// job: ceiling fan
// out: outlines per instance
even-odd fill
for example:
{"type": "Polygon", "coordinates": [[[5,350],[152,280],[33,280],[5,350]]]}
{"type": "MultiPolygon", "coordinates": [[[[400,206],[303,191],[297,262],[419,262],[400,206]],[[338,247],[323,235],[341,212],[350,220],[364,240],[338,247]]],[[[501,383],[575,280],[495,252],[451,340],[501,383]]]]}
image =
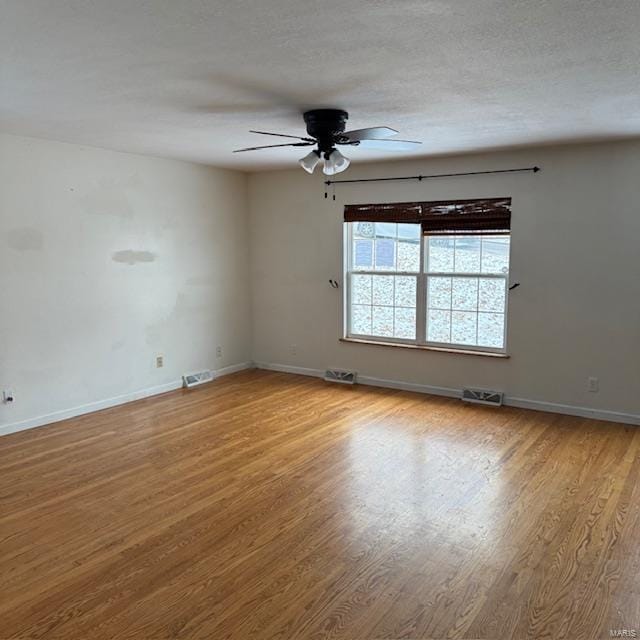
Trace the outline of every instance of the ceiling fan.
{"type": "Polygon", "coordinates": [[[390,139],[399,132],[389,127],[376,127],[345,131],[348,115],[346,111],[335,109],[317,109],[304,112],[303,116],[306,126],[308,137],[258,131],[250,131],[254,133],[295,139],[299,142],[268,145],[238,149],[233,153],[278,147],[317,147],[298,162],[307,173],[313,173],[316,166],[323,160],[323,174],[333,175],[346,170],[350,164],[350,160],[337,149],[336,145],[359,147],[365,149],[396,151],[408,151],[417,148],[420,142],[390,139]]]}

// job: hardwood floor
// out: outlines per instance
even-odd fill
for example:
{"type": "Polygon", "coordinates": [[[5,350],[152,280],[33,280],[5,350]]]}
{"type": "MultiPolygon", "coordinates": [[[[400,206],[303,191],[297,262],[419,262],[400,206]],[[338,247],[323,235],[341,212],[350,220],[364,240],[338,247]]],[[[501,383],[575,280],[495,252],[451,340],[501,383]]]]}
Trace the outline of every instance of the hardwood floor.
{"type": "Polygon", "coordinates": [[[639,428],[516,409],[469,406],[455,400],[373,388],[329,385],[317,379],[249,370],[191,391],[178,391],[45,427],[0,438],[0,638],[58,638],[365,639],[417,638],[608,638],[610,629],[640,630],[640,434],[639,428]]]}

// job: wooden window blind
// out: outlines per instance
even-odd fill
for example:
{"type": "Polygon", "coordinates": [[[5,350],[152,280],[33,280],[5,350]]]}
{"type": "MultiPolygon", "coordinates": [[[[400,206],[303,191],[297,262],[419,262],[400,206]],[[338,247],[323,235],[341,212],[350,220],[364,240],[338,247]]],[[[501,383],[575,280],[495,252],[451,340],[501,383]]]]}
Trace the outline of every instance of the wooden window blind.
{"type": "Polygon", "coordinates": [[[346,205],[344,209],[344,222],[377,222],[420,223],[423,235],[447,235],[464,234],[485,235],[506,234],[510,233],[511,209],[511,198],[502,198],[393,203],[375,204],[356,204],[346,205]]]}

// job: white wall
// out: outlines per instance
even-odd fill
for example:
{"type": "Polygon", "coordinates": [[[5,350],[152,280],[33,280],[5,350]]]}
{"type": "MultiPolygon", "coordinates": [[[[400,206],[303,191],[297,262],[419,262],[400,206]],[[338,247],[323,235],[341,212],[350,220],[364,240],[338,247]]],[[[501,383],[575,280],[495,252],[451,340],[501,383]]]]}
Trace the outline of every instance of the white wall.
{"type": "Polygon", "coordinates": [[[492,169],[540,164],[540,173],[338,187],[336,202],[324,199],[323,174],[308,176],[299,169],[245,175],[196,165],[13,136],[0,136],[0,387],[14,390],[16,403],[0,406],[0,434],[143,394],[172,387],[184,371],[205,368],[220,369],[250,361],[318,370],[331,366],[357,369],[361,376],[450,389],[477,386],[503,389],[509,397],[640,416],[640,271],[638,267],[640,142],[580,145],[418,161],[352,166],[345,178],[492,169]],[[484,197],[513,197],[512,280],[523,283],[509,298],[509,360],[341,343],[341,292],[329,288],[328,278],[342,279],[342,207],[344,203],[484,197]],[[600,378],[600,393],[587,393],[586,377],[600,378]],[[165,356],[165,368],[155,369],[155,355],[165,356]],[[223,357],[216,358],[216,345],[223,345],[223,357]]]}
{"type": "Polygon", "coordinates": [[[253,359],[262,363],[319,369],[331,366],[356,369],[362,376],[456,389],[473,386],[502,389],[511,397],[640,416],[640,271],[638,264],[640,240],[640,142],[536,148],[531,150],[370,165],[354,165],[344,176],[350,178],[470,171],[540,165],[542,173],[457,178],[407,183],[371,183],[337,187],[335,202],[323,198],[322,175],[307,176],[300,169],[252,174],[249,181],[253,302],[253,359]],[[329,288],[328,278],[342,279],[342,208],[345,203],[357,203],[476,198],[510,195],[513,199],[511,278],[522,285],[510,294],[508,348],[511,358],[505,359],[340,343],[342,292],[329,288]],[[600,393],[587,393],[586,380],[590,375],[600,378],[600,393]]]}
{"type": "Polygon", "coordinates": [[[15,423],[36,424],[40,416],[59,417],[59,412],[164,385],[170,386],[186,371],[207,368],[217,369],[251,360],[247,230],[246,176],[240,173],[190,164],[12,136],[0,136],[0,389],[12,388],[16,399],[13,405],[0,405],[0,431],[10,431],[15,423]],[[165,368],[154,368],[157,353],[165,355],[165,368]],[[216,359],[216,345],[223,346],[223,356],[216,359]]]}

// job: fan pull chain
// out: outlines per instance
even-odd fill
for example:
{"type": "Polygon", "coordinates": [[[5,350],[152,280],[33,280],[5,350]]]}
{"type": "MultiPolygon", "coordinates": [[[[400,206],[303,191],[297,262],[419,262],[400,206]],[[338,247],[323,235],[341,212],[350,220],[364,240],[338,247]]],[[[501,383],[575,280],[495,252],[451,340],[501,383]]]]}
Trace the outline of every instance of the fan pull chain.
{"type": "MultiPolygon", "coordinates": [[[[335,189],[335,184],[333,183],[331,183],[333,186],[332,200],[334,201],[336,200],[335,189]]],[[[328,199],[328,191],[326,187],[325,186],[324,198],[327,199],[328,199]]]]}

